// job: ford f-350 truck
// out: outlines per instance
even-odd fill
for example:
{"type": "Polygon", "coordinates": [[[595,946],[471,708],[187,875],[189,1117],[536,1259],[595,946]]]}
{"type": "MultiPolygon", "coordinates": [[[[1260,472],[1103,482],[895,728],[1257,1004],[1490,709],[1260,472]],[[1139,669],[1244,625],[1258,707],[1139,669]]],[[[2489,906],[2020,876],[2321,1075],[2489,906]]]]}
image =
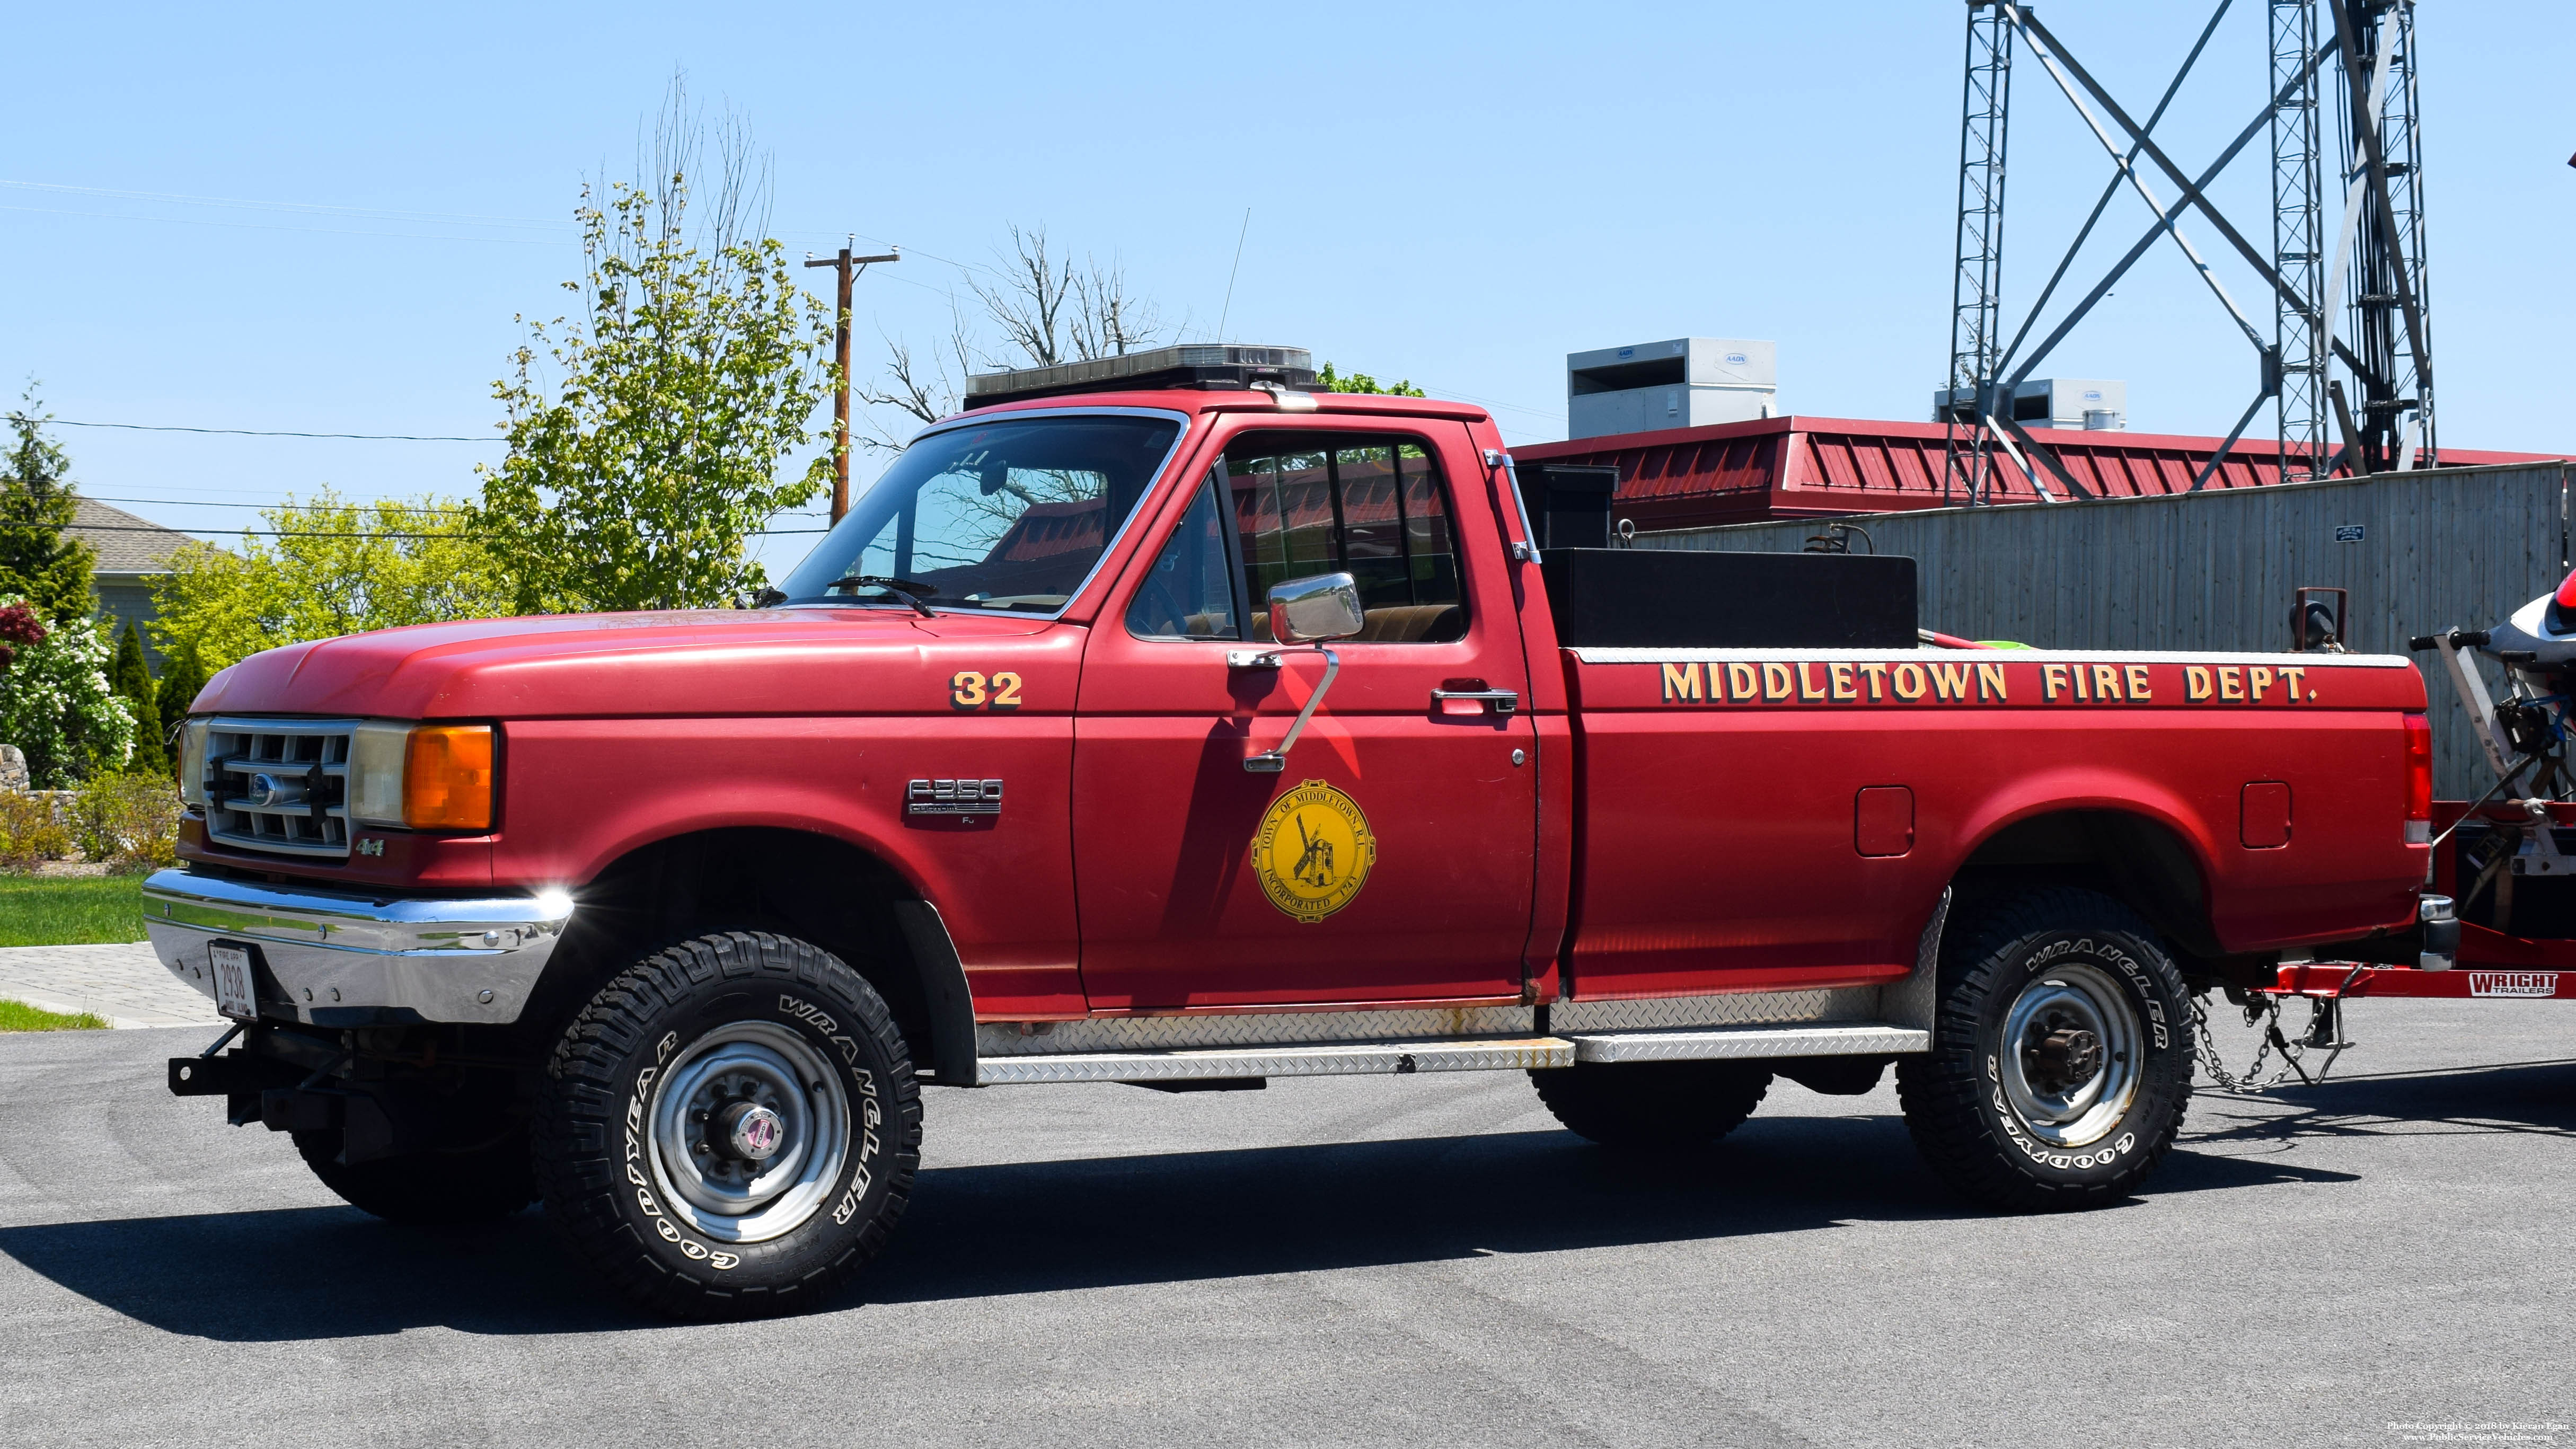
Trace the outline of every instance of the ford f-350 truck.
{"type": "Polygon", "coordinates": [[[919,1155],[922,1087],[1094,1082],[1198,1091],[1314,1074],[1521,1070],[1565,1127],[1618,1148],[1703,1147],[1747,1118],[1777,1075],[1822,1092],[1867,1092],[1892,1063],[1908,1125],[1932,1167],[1967,1195],[2009,1210],[2091,1206],[2133,1191],[2173,1143],[2191,1088],[2193,991],[2268,983],[2281,958],[2369,937],[2382,960],[2416,929],[2428,857],[2430,765],[2422,680],[2407,660],[2363,655],[2159,655],[1936,647],[1915,631],[1910,561],[1557,549],[1543,539],[1487,412],[1441,400],[1314,393],[1294,351],[1207,346],[979,380],[968,410],[924,431],[757,608],[460,622],[339,638],[260,653],[217,675],[184,725],[182,864],[146,883],[147,926],[162,961],[239,1025],[205,1054],[171,1061],[172,1090],[226,1098],[231,1122],[287,1131],[321,1181],[369,1213],[412,1220],[504,1215],[540,1199],[581,1255],[637,1300],[679,1316],[771,1313],[815,1302],[871,1258],[906,1205],[919,1155]]]}

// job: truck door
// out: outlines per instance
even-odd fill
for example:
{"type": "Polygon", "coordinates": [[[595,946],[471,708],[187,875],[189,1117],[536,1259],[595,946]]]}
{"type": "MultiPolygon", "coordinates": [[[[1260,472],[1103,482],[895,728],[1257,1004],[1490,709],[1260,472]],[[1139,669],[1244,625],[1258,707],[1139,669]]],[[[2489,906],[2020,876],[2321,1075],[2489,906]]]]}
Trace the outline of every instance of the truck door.
{"type": "Polygon", "coordinates": [[[1087,647],[1076,728],[1073,843],[1085,989],[1094,1009],[1518,998],[1532,903],[1537,801],[1525,658],[1485,477],[1460,423],[1318,418],[1291,429],[1235,425],[1184,495],[1167,500],[1138,570],[1111,594],[1087,647]],[[1246,659],[1271,652],[1264,600],[1276,582],[1345,570],[1358,580],[1366,612],[1363,634],[1335,645],[1339,673],[1278,774],[1246,771],[1245,757],[1274,748],[1323,677],[1324,659],[1313,647],[1278,650],[1275,666],[1246,659]]]}

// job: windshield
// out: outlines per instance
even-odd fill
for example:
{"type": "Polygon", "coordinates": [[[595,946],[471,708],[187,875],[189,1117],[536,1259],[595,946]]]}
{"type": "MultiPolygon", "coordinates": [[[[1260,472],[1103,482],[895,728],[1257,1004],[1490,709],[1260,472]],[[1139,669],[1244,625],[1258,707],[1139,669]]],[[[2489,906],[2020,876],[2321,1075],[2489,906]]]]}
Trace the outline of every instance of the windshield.
{"type": "Polygon", "coordinates": [[[854,502],[850,512],[782,582],[787,602],[908,605],[902,595],[937,608],[1053,613],[1066,605],[1145,492],[1181,430],[1175,419],[1113,415],[1080,415],[996,420],[937,432],[916,441],[854,502]]]}

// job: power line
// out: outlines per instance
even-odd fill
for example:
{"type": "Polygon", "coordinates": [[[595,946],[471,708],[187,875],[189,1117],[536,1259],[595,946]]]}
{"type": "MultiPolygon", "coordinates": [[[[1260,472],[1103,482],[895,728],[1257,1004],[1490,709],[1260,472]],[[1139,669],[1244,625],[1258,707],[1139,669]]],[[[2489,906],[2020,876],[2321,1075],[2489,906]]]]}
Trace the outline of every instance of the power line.
{"type": "Polygon", "coordinates": [[[458,234],[437,234],[245,222],[181,216],[158,217],[58,208],[0,205],[0,210],[36,214],[49,214],[163,224],[203,225],[234,229],[284,230],[295,232],[389,238],[469,241],[551,246],[573,245],[574,238],[547,238],[458,234]]]}
{"type": "Polygon", "coordinates": [[[291,437],[313,439],[507,443],[501,438],[439,435],[391,435],[226,428],[68,420],[50,417],[32,420],[12,412],[7,419],[13,424],[27,424],[131,430],[270,437],[291,437]]]}
{"type": "MultiPolygon", "coordinates": [[[[461,533],[267,530],[255,529],[174,529],[158,525],[75,525],[65,530],[76,533],[119,532],[146,533],[221,533],[226,537],[237,536],[287,538],[356,538],[423,541],[430,540],[473,540],[478,536],[461,533]]],[[[762,537],[829,533],[827,528],[810,529],[756,530],[743,535],[747,537],[762,537]]]]}
{"type": "Polygon", "coordinates": [[[271,503],[256,501],[119,497],[81,493],[73,496],[100,502],[176,506],[245,508],[268,510],[303,510],[336,511],[344,509],[368,509],[387,504],[415,513],[465,513],[473,510],[459,505],[424,505],[397,499],[374,499],[352,500],[341,503],[271,503]]]}
{"type": "MultiPolygon", "coordinates": [[[[28,181],[0,178],[3,187],[120,199],[227,208],[342,216],[351,218],[570,231],[578,225],[571,220],[529,218],[395,208],[360,207],[337,204],[229,198],[28,181]]],[[[916,248],[910,249],[918,256],[966,271],[983,271],[999,277],[1003,274],[988,265],[960,261],[916,248]]],[[[780,237],[839,237],[847,233],[798,230],[779,232],[780,237]]],[[[891,246],[885,239],[857,233],[861,240],[891,246]]],[[[113,216],[117,214],[68,213],[113,216]]]]}
{"type": "MultiPolygon", "coordinates": [[[[134,497],[77,493],[72,496],[98,502],[166,506],[218,507],[275,511],[313,511],[370,510],[388,504],[409,513],[463,515],[475,511],[467,505],[423,504],[400,499],[353,499],[338,503],[282,502],[134,497]]],[[[826,512],[810,507],[781,510],[781,516],[824,519],[826,512]]],[[[780,530],[784,532],[803,532],[807,530],[780,530]]]]}
{"type": "Polygon", "coordinates": [[[315,203],[271,201],[117,189],[0,179],[0,186],[131,200],[140,200],[241,209],[334,214],[361,218],[526,227],[568,230],[577,224],[566,220],[507,217],[315,203]]]}

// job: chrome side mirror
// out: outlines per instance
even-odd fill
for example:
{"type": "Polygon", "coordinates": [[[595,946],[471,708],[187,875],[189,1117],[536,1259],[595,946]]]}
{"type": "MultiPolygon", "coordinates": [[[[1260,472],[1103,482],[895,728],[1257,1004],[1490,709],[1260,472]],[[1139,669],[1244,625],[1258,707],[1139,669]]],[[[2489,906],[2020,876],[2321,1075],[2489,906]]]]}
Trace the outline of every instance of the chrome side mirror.
{"type": "Polygon", "coordinates": [[[1268,594],[1268,615],[1273,641],[1283,644],[1317,643],[1354,637],[1365,627],[1364,611],[1354,577],[1346,571],[1285,581],[1273,587],[1268,594]]]}

